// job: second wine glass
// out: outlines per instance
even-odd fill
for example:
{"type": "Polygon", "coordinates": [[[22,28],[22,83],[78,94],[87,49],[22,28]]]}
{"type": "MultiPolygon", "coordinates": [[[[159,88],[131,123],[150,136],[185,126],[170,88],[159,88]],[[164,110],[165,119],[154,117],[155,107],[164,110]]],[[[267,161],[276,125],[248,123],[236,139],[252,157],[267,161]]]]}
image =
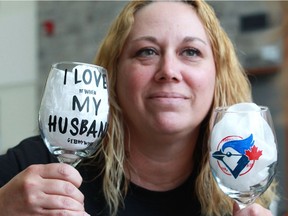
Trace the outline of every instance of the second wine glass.
{"type": "Polygon", "coordinates": [[[60,162],[67,163],[76,166],[82,159],[91,155],[97,150],[107,130],[108,124],[108,115],[109,111],[108,98],[107,71],[102,67],[86,63],[72,62],[60,62],[52,65],[46,84],[39,112],[39,128],[44,142],[51,153],[57,157],[60,162]]]}
{"type": "Polygon", "coordinates": [[[277,148],[275,135],[271,116],[268,107],[262,106],[258,106],[253,103],[240,103],[229,107],[220,107],[215,109],[214,114],[214,122],[210,140],[210,161],[211,169],[217,183],[223,192],[238,202],[241,209],[252,203],[267,189],[273,180],[276,172],[277,156],[277,148]]]}

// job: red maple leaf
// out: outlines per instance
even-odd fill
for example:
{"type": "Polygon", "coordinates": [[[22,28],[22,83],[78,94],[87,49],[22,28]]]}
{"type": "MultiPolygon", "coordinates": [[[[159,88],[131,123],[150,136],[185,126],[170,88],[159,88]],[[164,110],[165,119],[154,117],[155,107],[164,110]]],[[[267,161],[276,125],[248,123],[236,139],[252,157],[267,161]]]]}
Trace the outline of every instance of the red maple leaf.
{"type": "Polygon", "coordinates": [[[262,154],[262,150],[258,150],[258,149],[259,148],[254,145],[250,150],[246,150],[245,152],[246,156],[250,159],[248,160],[258,160],[262,154]]]}

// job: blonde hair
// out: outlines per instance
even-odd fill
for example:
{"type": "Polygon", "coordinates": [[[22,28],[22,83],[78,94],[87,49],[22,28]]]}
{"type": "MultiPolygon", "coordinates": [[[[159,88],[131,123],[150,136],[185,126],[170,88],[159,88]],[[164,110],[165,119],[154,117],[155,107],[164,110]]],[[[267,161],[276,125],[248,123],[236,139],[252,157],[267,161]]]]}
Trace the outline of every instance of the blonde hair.
{"type": "MultiPolygon", "coordinates": [[[[211,43],[216,69],[216,80],[214,97],[212,106],[201,126],[201,131],[194,156],[200,157],[199,174],[196,181],[196,193],[202,207],[202,215],[214,215],[218,216],[232,213],[232,201],[221,192],[216,185],[211,173],[208,160],[208,144],[210,118],[212,109],[218,106],[227,106],[236,103],[247,101],[251,101],[251,91],[249,82],[247,77],[237,58],[233,45],[226,34],[221,27],[212,8],[202,0],[197,0],[193,1],[183,1],[193,7],[202,21],[211,43]]],[[[116,84],[117,63],[122,50],[134,22],[134,16],[137,11],[153,1],[132,1],[127,4],[112,25],[108,33],[100,47],[94,63],[105,67],[108,71],[110,102],[110,116],[108,133],[103,142],[103,144],[96,157],[100,157],[103,161],[103,186],[104,194],[112,215],[116,215],[118,209],[123,203],[123,199],[127,191],[128,181],[125,177],[124,165],[126,161],[124,145],[124,125],[120,108],[117,101],[116,84]]],[[[273,191],[271,186],[266,193],[258,199],[258,202],[265,206],[270,203],[273,191]]]]}

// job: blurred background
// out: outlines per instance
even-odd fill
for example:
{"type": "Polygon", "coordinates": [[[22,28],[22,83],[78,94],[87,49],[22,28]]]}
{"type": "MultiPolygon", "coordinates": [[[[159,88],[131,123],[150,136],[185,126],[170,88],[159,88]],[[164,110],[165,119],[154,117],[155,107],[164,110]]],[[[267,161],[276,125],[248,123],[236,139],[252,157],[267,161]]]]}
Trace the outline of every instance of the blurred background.
{"type": "MultiPolygon", "coordinates": [[[[23,139],[32,135],[38,134],[38,111],[42,92],[51,64],[60,61],[76,61],[92,63],[100,42],[105,35],[112,20],[119,12],[125,3],[125,1],[0,1],[0,153],[4,153],[8,148],[16,145],[23,139]]],[[[288,76],[288,28],[287,24],[288,16],[288,2],[282,1],[208,1],[213,7],[222,25],[234,43],[239,57],[251,81],[253,92],[254,101],[258,104],[270,106],[278,141],[279,155],[279,165],[277,178],[279,182],[279,201],[272,206],[275,215],[282,216],[288,211],[288,191],[287,186],[288,178],[287,155],[288,121],[288,98],[287,94],[288,76]]]]}

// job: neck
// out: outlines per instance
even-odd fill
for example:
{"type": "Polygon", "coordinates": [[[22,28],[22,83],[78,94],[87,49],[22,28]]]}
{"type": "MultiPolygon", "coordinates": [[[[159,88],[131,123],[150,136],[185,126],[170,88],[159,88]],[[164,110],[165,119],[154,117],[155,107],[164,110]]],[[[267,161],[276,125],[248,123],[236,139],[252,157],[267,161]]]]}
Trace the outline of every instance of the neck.
{"type": "Polygon", "coordinates": [[[147,140],[140,142],[138,138],[136,143],[131,136],[130,145],[125,147],[128,153],[128,158],[126,166],[130,180],[135,184],[147,189],[157,191],[165,191],[173,189],[182,184],[191,174],[193,167],[193,154],[197,135],[195,133],[182,140],[176,139],[165,139],[165,141],[158,139],[155,143],[155,137],[151,140],[147,140]]]}

